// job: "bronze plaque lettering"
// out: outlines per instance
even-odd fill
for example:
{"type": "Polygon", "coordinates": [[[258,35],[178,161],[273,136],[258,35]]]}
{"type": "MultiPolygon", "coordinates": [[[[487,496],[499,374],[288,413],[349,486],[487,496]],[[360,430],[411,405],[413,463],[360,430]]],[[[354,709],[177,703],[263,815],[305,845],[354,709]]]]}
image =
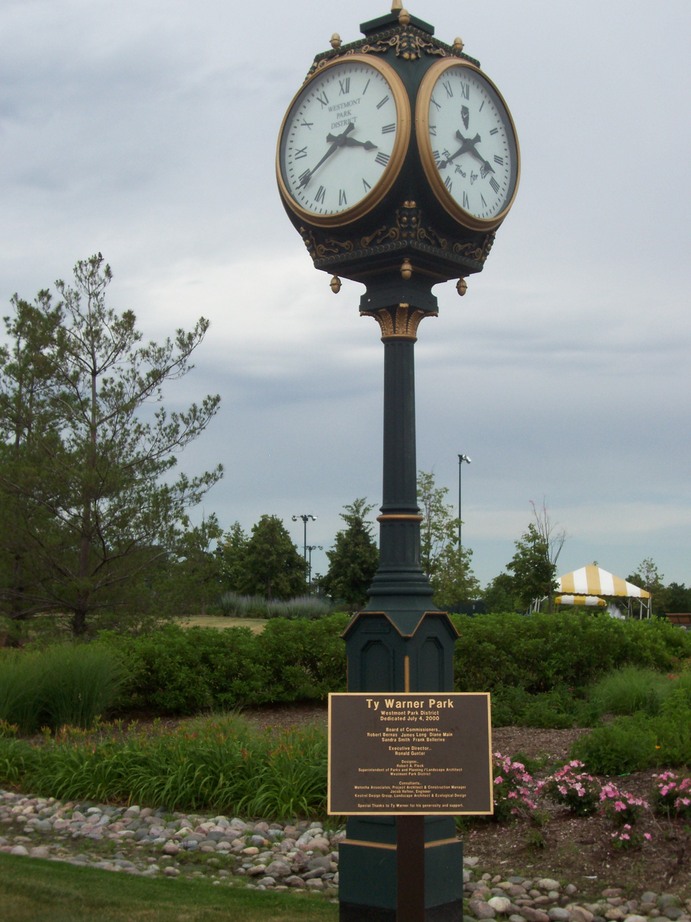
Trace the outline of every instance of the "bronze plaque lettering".
{"type": "Polygon", "coordinates": [[[338,693],[329,695],[329,738],[328,813],[340,815],[381,814],[428,814],[475,815],[493,813],[490,702],[489,693],[378,693],[338,693]]]}

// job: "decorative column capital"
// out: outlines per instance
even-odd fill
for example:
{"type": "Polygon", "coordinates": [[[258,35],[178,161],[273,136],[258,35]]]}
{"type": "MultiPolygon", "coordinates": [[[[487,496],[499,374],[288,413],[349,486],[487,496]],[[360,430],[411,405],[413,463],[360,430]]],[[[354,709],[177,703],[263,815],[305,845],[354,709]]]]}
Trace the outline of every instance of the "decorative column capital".
{"type": "Polygon", "coordinates": [[[406,303],[402,303],[390,307],[382,308],[372,311],[360,310],[360,315],[372,317],[379,323],[382,341],[395,340],[406,340],[415,342],[417,338],[417,329],[422,319],[427,316],[438,316],[436,311],[423,310],[406,303]]]}

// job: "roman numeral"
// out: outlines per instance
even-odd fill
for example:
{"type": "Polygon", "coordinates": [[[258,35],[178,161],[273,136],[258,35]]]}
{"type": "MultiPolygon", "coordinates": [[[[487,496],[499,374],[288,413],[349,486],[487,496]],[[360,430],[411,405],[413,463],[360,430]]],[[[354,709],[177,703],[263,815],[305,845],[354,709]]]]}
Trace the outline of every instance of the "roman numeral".
{"type": "Polygon", "coordinates": [[[453,183],[452,182],[451,178],[448,174],[445,179],[444,183],[449,192],[451,192],[453,183]]]}
{"type": "Polygon", "coordinates": [[[480,195],[483,207],[487,208],[487,203],[482,194],[480,195]]]}
{"type": "Polygon", "coordinates": [[[307,146],[296,150],[294,154],[294,160],[305,158],[307,155],[307,146]]]}
{"type": "Polygon", "coordinates": [[[300,124],[300,127],[305,127],[311,130],[311,127],[312,129],[314,123],[308,122],[303,118],[300,124]]]}
{"type": "Polygon", "coordinates": [[[321,94],[317,95],[317,100],[321,105],[322,107],[326,107],[329,101],[328,97],[324,91],[322,91],[321,94]]]}
{"type": "Polygon", "coordinates": [[[494,155],[493,159],[496,164],[504,166],[504,158],[498,155],[494,155]]]}
{"type": "Polygon", "coordinates": [[[362,177],[362,182],[364,190],[365,194],[366,193],[371,190],[371,186],[364,177],[363,179],[362,177]]]}
{"type": "Polygon", "coordinates": [[[497,134],[499,130],[497,127],[494,128],[490,130],[490,135],[492,135],[492,136],[497,134]]]}
{"type": "Polygon", "coordinates": [[[437,126],[435,125],[429,125],[429,132],[430,136],[435,136],[436,138],[437,132],[437,126]]]}
{"type": "Polygon", "coordinates": [[[382,98],[376,106],[377,110],[381,108],[388,102],[390,98],[388,94],[382,98]]]}
{"type": "Polygon", "coordinates": [[[390,155],[384,152],[380,152],[375,156],[375,161],[379,164],[383,166],[387,165],[390,159],[390,155]]]}
{"type": "Polygon", "coordinates": [[[453,95],[453,90],[451,84],[447,81],[443,81],[443,83],[442,84],[446,92],[448,98],[452,98],[454,94],[453,95]]]}
{"type": "Polygon", "coordinates": [[[384,126],[383,125],[381,130],[382,134],[395,133],[396,129],[396,123],[392,123],[384,126]]]}
{"type": "Polygon", "coordinates": [[[362,92],[363,97],[366,93],[370,84],[370,79],[368,79],[362,92]]]}
{"type": "Polygon", "coordinates": [[[346,77],[345,79],[339,79],[340,93],[342,95],[346,95],[350,93],[350,77],[346,77]]]}
{"type": "Polygon", "coordinates": [[[500,191],[500,186],[495,177],[493,175],[490,179],[490,185],[496,194],[500,191]]]}
{"type": "Polygon", "coordinates": [[[435,97],[431,97],[431,103],[439,110],[441,109],[441,105],[433,98],[435,97]]]}
{"type": "Polygon", "coordinates": [[[470,87],[469,84],[461,81],[460,86],[462,95],[465,100],[469,100],[470,87]]]}
{"type": "Polygon", "coordinates": [[[466,191],[463,192],[462,201],[462,206],[465,210],[469,208],[469,199],[468,195],[466,191]]]}
{"type": "Polygon", "coordinates": [[[315,202],[319,202],[319,203],[323,204],[325,197],[325,188],[322,186],[320,186],[315,195],[315,202]]]}
{"type": "Polygon", "coordinates": [[[339,206],[347,206],[348,202],[347,203],[347,198],[345,190],[341,189],[339,191],[339,206]]]}

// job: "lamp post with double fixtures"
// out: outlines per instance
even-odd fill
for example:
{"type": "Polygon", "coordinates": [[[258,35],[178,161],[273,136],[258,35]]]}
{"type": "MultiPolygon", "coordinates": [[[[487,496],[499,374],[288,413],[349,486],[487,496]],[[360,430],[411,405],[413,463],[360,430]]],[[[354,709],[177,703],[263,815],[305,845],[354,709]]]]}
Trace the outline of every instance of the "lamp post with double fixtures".
{"type": "Polygon", "coordinates": [[[323,550],[323,546],[311,545],[307,545],[306,548],[308,555],[308,566],[307,570],[308,578],[308,587],[311,587],[311,578],[312,566],[311,559],[313,550],[323,550]]]}
{"type": "Polygon", "coordinates": [[[459,470],[459,486],[458,493],[459,497],[458,504],[458,534],[459,556],[459,560],[462,550],[462,519],[461,515],[462,475],[462,466],[464,462],[470,464],[471,460],[466,454],[458,454],[459,470]]]}
{"type": "Polygon", "coordinates": [[[316,516],[310,514],[292,515],[292,521],[295,522],[302,519],[303,525],[303,555],[306,567],[308,562],[307,553],[308,550],[306,533],[308,521],[316,521],[316,516]]]}

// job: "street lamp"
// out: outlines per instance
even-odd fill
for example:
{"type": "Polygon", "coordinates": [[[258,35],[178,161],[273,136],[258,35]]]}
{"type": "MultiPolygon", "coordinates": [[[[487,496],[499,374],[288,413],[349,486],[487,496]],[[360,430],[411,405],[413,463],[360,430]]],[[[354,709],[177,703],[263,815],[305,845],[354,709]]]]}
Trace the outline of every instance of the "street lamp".
{"type": "Polygon", "coordinates": [[[308,553],[308,587],[312,586],[311,585],[311,576],[312,566],[311,561],[312,551],[316,549],[323,550],[323,546],[311,545],[307,545],[306,549],[308,553]]]}
{"type": "Polygon", "coordinates": [[[292,515],[292,521],[302,520],[303,524],[303,555],[306,566],[307,564],[307,540],[306,536],[307,524],[308,520],[316,521],[316,516],[309,514],[304,514],[300,515],[292,515]]]}
{"type": "Polygon", "coordinates": [[[461,556],[462,545],[461,532],[462,527],[461,510],[461,497],[462,493],[461,489],[462,483],[462,479],[461,475],[462,471],[462,465],[464,462],[470,464],[471,460],[466,454],[458,454],[459,468],[459,485],[458,494],[459,498],[458,503],[458,533],[459,555],[459,560],[461,556]]]}

